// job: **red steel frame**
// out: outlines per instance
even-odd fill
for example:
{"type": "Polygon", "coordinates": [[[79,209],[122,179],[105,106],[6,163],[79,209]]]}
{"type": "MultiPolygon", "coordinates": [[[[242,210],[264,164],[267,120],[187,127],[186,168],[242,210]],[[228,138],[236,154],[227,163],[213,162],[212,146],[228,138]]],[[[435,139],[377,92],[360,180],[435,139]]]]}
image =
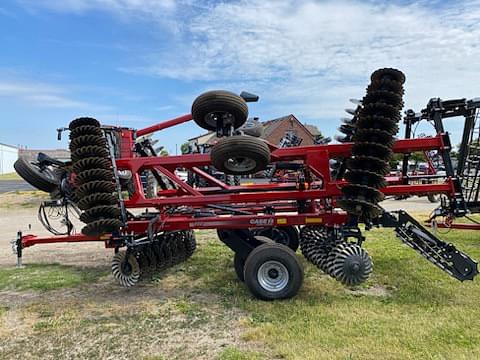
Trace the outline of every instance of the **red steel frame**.
{"type": "MultiPolygon", "coordinates": [[[[142,136],[193,120],[190,114],[135,131],[131,129],[119,128],[122,138],[120,156],[116,161],[118,170],[129,170],[132,174],[135,191],[132,197],[124,201],[126,209],[141,208],[156,208],[160,214],[158,220],[153,225],[153,231],[168,231],[194,229],[237,228],[315,224],[334,226],[346,223],[347,215],[344,211],[335,209],[335,198],[342,195],[341,189],[345,182],[333,180],[330,176],[329,159],[351,156],[352,143],[279,148],[269,143],[272,162],[281,161],[293,161],[302,162],[313,178],[305,184],[291,183],[279,183],[230,186],[204,172],[200,169],[211,164],[209,154],[191,154],[176,156],[154,157],[138,157],[134,152],[135,137],[142,136]],[[140,176],[141,171],[148,169],[161,173],[177,185],[179,189],[159,191],[156,198],[145,198],[140,176]],[[239,215],[233,215],[217,210],[212,216],[196,217],[189,215],[167,215],[167,209],[187,206],[193,209],[215,209],[215,205],[237,207],[244,212],[239,215]],[[215,186],[205,188],[194,188],[184,182],[174,173],[180,166],[205,178],[215,186]],[[305,212],[297,213],[297,201],[311,200],[305,212]],[[273,214],[264,213],[266,205],[275,209],[273,214]]],[[[453,196],[455,191],[450,177],[442,184],[401,185],[401,179],[394,177],[387,177],[388,185],[381,191],[386,195],[444,193],[453,196]]],[[[96,238],[77,234],[66,236],[38,237],[34,235],[26,235],[22,237],[22,248],[42,243],[96,241],[104,241],[107,247],[116,247],[113,236],[109,235],[96,238]]],[[[443,134],[434,137],[397,140],[392,151],[399,153],[444,149],[443,134]]],[[[124,233],[146,234],[150,221],[139,218],[130,218],[123,229],[124,233]]]]}

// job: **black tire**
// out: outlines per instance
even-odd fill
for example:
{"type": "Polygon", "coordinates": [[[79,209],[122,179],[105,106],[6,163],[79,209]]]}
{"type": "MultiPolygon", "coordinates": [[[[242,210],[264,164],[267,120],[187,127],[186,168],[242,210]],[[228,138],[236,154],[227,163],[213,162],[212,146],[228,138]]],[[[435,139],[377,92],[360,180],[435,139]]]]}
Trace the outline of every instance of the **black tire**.
{"type": "Polygon", "coordinates": [[[27,182],[31,185],[40,190],[50,193],[58,189],[61,179],[61,177],[58,172],[55,171],[48,168],[43,170],[34,164],[29,162],[24,158],[20,158],[14,163],[14,167],[17,173],[27,182]]]}
{"type": "Polygon", "coordinates": [[[270,161],[270,150],[267,144],[260,139],[247,136],[233,136],[221,139],[212,149],[210,154],[212,163],[216,169],[227,174],[236,175],[242,175],[253,174],[266,169],[270,161]]]}
{"type": "Polygon", "coordinates": [[[80,117],[82,118],[78,118],[70,122],[69,127],[70,130],[73,130],[81,126],[89,126],[100,127],[100,123],[96,119],[88,117],[80,117]]]}
{"type": "Polygon", "coordinates": [[[433,203],[437,203],[438,202],[440,197],[439,196],[438,194],[428,194],[427,197],[429,202],[433,203]]]}
{"type": "Polygon", "coordinates": [[[272,243],[266,243],[255,248],[249,255],[246,260],[244,269],[245,283],[252,294],[257,298],[263,300],[273,300],[290,298],[296,295],[301,287],[304,275],[303,268],[295,254],[291,249],[283,245],[272,243]]]}
{"type": "Polygon", "coordinates": [[[80,161],[80,160],[88,158],[94,158],[109,159],[110,154],[109,153],[106,147],[88,145],[88,146],[81,147],[71,153],[71,157],[74,164],[74,165],[80,161]]]}
{"type": "Polygon", "coordinates": [[[74,172],[78,174],[83,171],[95,169],[101,169],[110,170],[113,178],[112,163],[110,159],[104,158],[94,157],[85,158],[74,162],[73,167],[74,172]]]}
{"type": "Polygon", "coordinates": [[[281,227],[273,227],[269,228],[251,229],[255,236],[256,235],[267,237],[271,239],[277,243],[287,246],[295,252],[299,249],[299,233],[296,227],[292,226],[283,226],[281,227]]]}
{"type": "Polygon", "coordinates": [[[234,269],[238,279],[243,282],[245,281],[244,272],[245,263],[245,259],[242,257],[237,253],[236,254],[235,252],[233,261],[234,267],[234,269]]]}
{"type": "Polygon", "coordinates": [[[217,130],[217,124],[211,115],[222,116],[224,113],[231,117],[230,121],[235,129],[239,128],[246,122],[248,115],[248,106],[244,99],[234,93],[222,90],[215,90],[206,92],[197,97],[193,102],[191,111],[193,120],[201,127],[207,130],[217,130]]]}

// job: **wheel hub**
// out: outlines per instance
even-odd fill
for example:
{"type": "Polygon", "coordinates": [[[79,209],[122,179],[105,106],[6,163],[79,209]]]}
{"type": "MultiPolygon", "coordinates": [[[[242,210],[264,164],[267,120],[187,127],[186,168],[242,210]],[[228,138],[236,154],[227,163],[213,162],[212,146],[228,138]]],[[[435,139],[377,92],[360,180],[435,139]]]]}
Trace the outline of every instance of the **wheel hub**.
{"type": "Polygon", "coordinates": [[[231,171],[237,171],[235,172],[242,171],[249,171],[253,170],[256,166],[256,162],[253,159],[245,157],[232,157],[227,160],[224,164],[225,168],[226,168],[231,171]]]}
{"type": "Polygon", "coordinates": [[[271,260],[267,261],[260,266],[257,272],[257,278],[260,285],[266,290],[272,292],[278,292],[283,290],[287,285],[289,281],[289,274],[287,268],[280,261],[271,260]]]}
{"type": "Polygon", "coordinates": [[[277,270],[275,269],[270,269],[268,272],[268,274],[270,278],[274,279],[278,278],[279,274],[277,270]]]}

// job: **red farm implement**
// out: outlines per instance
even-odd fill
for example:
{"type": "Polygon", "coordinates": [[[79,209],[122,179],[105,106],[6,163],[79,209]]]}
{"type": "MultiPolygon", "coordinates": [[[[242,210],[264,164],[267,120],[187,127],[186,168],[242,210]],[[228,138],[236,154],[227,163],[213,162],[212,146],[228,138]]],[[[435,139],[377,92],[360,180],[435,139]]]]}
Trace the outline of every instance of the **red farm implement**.
{"type": "Polygon", "coordinates": [[[259,100],[253,94],[243,93],[239,96],[225,91],[214,91],[203,94],[196,99],[189,114],[139,130],[101,125],[93,118],[78,118],[69,124],[72,161],[65,163],[43,156],[34,164],[20,161],[16,171],[35,186],[52,194],[53,200],[42,205],[39,218],[54,235],[46,238],[19,233],[13,247],[21,264],[23,249],[36,244],[63,242],[103,241],[107,247],[115,250],[112,266],[113,275],[123,286],[132,286],[153,272],[187,259],[196,248],[194,229],[216,229],[220,240],[233,250],[236,274],[256,297],[267,300],[294,297],[302,284],[303,270],[295,252],[299,246],[305,258],[336,279],[349,286],[365,282],[372,270],[371,258],[361,246],[365,238],[358,225],[363,222],[367,230],[374,226],[392,227],[401,240],[438,267],[459,280],[473,279],[477,273],[477,263],[450,244],[445,243],[403,211],[389,213],[377,204],[386,196],[425,194],[441,194],[445,197],[438,215],[463,216],[469,212],[463,195],[461,177],[446,165],[446,175],[434,184],[410,184],[407,176],[388,177],[388,163],[393,153],[408,155],[413,152],[437,151],[445,164],[451,164],[449,135],[441,129],[434,137],[395,140],[402,104],[404,75],[396,69],[381,69],[374,73],[366,95],[340,130],[345,134],[338,144],[303,146],[280,148],[248,134],[250,130],[242,128],[248,116],[247,102],[259,100]],[[215,132],[220,139],[209,154],[189,154],[177,156],[158,156],[149,135],[192,120],[203,128],[215,132]],[[296,177],[287,181],[240,185],[227,181],[228,177],[257,173],[270,165],[295,172],[296,177]],[[51,227],[46,209],[52,208],[63,215],[64,230],[51,227]],[[178,168],[202,178],[204,186],[197,186],[178,176],[178,168]],[[78,216],[85,225],[80,233],[74,232],[71,217],[78,216]],[[204,170],[211,166],[227,175],[223,180],[204,170]]]}

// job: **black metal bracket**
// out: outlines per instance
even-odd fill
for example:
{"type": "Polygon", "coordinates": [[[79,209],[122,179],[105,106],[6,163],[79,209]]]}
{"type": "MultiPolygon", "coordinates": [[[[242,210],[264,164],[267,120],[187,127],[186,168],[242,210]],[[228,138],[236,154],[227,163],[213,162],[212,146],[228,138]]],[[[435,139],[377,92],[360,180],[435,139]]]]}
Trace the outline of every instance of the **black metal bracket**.
{"type": "Polygon", "coordinates": [[[233,229],[229,230],[219,229],[217,231],[219,239],[233,251],[245,260],[253,249],[263,243],[255,238],[253,234],[247,229],[233,229]]]}

